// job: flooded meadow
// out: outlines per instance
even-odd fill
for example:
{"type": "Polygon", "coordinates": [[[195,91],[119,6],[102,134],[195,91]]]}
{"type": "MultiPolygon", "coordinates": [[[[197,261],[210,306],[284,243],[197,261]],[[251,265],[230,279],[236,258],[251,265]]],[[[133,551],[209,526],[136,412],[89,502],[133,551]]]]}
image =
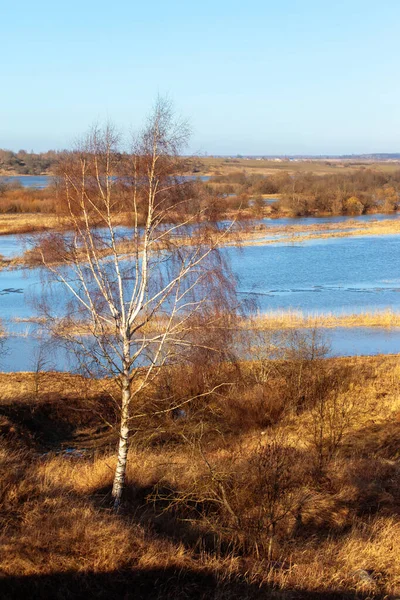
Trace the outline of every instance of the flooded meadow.
{"type": "MultiPolygon", "coordinates": [[[[280,242],[270,245],[229,246],[222,249],[237,279],[239,299],[244,302],[249,301],[260,313],[299,311],[306,315],[330,314],[341,315],[388,310],[400,311],[400,235],[364,236],[360,237],[305,240],[292,243],[280,242]]],[[[1,320],[8,334],[6,355],[1,362],[1,370],[31,370],[43,339],[40,323],[36,323],[37,305],[42,293],[42,268],[4,268],[0,273],[0,294],[1,320]]],[[[332,355],[396,353],[400,347],[400,330],[392,329],[361,327],[345,328],[337,327],[325,332],[332,355]]],[[[27,236],[0,236],[0,253],[3,257],[12,258],[21,254],[27,247],[27,236]]],[[[66,351],[49,347],[53,367],[62,370],[70,368],[66,351]]],[[[52,301],[61,315],[67,298],[66,291],[59,283],[52,288],[52,301]]]]}

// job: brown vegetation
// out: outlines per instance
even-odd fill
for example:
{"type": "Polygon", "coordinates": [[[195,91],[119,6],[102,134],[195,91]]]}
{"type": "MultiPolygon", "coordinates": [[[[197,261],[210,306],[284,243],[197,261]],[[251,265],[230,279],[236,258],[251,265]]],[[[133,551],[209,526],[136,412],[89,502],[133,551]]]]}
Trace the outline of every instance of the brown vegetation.
{"type": "MultiPolygon", "coordinates": [[[[390,170],[386,164],[352,170],[346,169],[323,175],[316,167],[319,163],[305,163],[310,166],[311,171],[298,170],[294,172],[277,167],[282,163],[275,163],[275,167],[269,175],[245,170],[228,170],[227,174],[214,174],[207,183],[199,181],[186,181],[182,188],[182,207],[188,217],[201,210],[203,221],[235,220],[245,221],[282,215],[298,216],[339,214],[356,215],[365,213],[390,212],[397,210],[399,203],[400,172],[394,164],[390,170]],[[272,198],[278,201],[271,203],[267,202],[272,198]]],[[[65,208],[65,196],[62,185],[36,190],[6,183],[0,185],[0,213],[7,214],[13,213],[26,215],[20,228],[12,231],[32,231],[45,228],[37,224],[36,214],[50,215],[61,214],[65,208]]],[[[113,209],[117,224],[132,224],[126,205],[129,192],[128,179],[123,176],[119,184],[114,186],[115,204],[113,209]]],[[[129,166],[132,156],[120,154],[119,159],[119,170],[122,174],[129,166]]],[[[181,160],[176,176],[180,177],[190,172],[191,161],[181,160]]],[[[64,153],[61,159],[73,161],[76,157],[76,153],[64,153]]],[[[170,210],[169,218],[173,221],[179,221],[181,215],[170,210]]],[[[138,223],[143,225],[145,216],[138,206],[138,223]]],[[[59,172],[59,165],[54,164],[55,173],[59,172]]]]}
{"type": "Polygon", "coordinates": [[[35,374],[0,375],[0,404],[2,444],[1,514],[2,524],[0,589],[4,598],[18,598],[24,589],[33,597],[170,598],[293,598],[393,598],[400,593],[399,510],[400,375],[397,356],[328,360],[308,355],[299,343],[287,360],[224,364],[168,371],[142,399],[131,448],[123,510],[117,516],[108,509],[115,462],[114,443],[117,437],[111,380],[88,380],[70,375],[42,373],[38,386],[35,374]],[[154,411],[172,397],[183,399],[212,384],[229,380],[232,384],[174,414],[154,411]]]}
{"type": "Polygon", "coordinates": [[[279,201],[269,208],[276,213],[284,212],[296,216],[331,214],[341,214],[356,215],[369,212],[390,212],[397,209],[399,202],[400,170],[384,171],[377,168],[372,168],[318,175],[311,168],[309,172],[276,171],[268,176],[257,173],[250,174],[243,170],[230,173],[226,175],[214,175],[207,184],[224,196],[220,202],[231,203],[233,195],[241,199],[243,207],[247,207],[251,198],[253,199],[253,213],[257,202],[257,198],[266,194],[279,195],[279,201]]]}
{"type": "Polygon", "coordinates": [[[392,172],[399,169],[400,160],[383,161],[346,159],[341,160],[337,159],[314,159],[290,160],[286,159],[272,160],[267,158],[213,157],[203,157],[192,160],[193,173],[196,175],[207,175],[211,176],[228,175],[234,172],[243,171],[248,175],[259,174],[266,176],[275,174],[283,171],[290,174],[301,173],[313,173],[317,175],[326,175],[338,173],[351,173],[368,169],[377,170],[383,172],[392,172]]]}
{"type": "Polygon", "coordinates": [[[245,320],[241,323],[242,327],[247,329],[251,328],[255,330],[275,330],[319,327],[324,328],[347,327],[363,327],[396,328],[400,327],[400,314],[390,309],[359,313],[338,315],[333,313],[313,314],[304,313],[300,311],[278,311],[267,313],[261,313],[250,320],[245,320]]]}
{"type": "Polygon", "coordinates": [[[0,214],[53,214],[57,212],[57,203],[56,199],[57,195],[56,189],[52,186],[47,187],[43,189],[35,189],[6,183],[0,185],[0,214]]]}
{"type": "Polygon", "coordinates": [[[25,215],[15,214],[10,215],[0,215],[0,235],[31,233],[45,231],[56,231],[63,227],[63,220],[52,214],[29,214],[25,215]]]}
{"type": "Polygon", "coordinates": [[[17,153],[6,149],[0,149],[0,175],[40,175],[44,173],[49,173],[57,160],[61,153],[53,150],[41,153],[27,152],[24,150],[19,150],[17,153]]]}

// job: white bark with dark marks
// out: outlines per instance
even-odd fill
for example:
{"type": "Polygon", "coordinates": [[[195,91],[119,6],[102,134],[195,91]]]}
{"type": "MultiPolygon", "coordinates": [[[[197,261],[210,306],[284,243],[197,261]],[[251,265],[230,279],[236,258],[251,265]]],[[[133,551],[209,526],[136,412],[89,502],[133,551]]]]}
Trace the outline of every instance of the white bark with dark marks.
{"type": "Polygon", "coordinates": [[[130,393],[129,378],[123,382],[120,426],[120,430],[117,459],[117,464],[113,484],[112,493],[114,510],[118,510],[120,506],[123,492],[125,484],[127,461],[129,445],[129,415],[130,393]]]}

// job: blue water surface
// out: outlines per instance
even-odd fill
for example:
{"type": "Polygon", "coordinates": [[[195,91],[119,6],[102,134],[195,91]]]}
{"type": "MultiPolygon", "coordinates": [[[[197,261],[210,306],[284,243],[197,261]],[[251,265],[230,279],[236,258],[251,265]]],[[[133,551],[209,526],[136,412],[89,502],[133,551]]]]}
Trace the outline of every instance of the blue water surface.
{"type": "Polygon", "coordinates": [[[258,303],[260,311],[279,310],[301,310],[307,313],[322,313],[329,312],[341,314],[388,308],[400,310],[400,235],[386,235],[384,236],[366,236],[309,240],[292,243],[280,243],[263,246],[246,246],[242,248],[231,247],[224,249],[238,278],[239,293],[244,297],[252,298],[258,303]]]}
{"type": "MultiPolygon", "coordinates": [[[[28,188],[43,189],[51,184],[53,177],[44,175],[37,176],[25,175],[27,176],[18,175],[16,176],[0,176],[0,182],[12,183],[16,183],[23,186],[28,188]]],[[[188,176],[188,179],[198,179],[202,181],[208,181],[209,176],[188,176]]]]}
{"type": "Polygon", "coordinates": [[[52,177],[44,175],[34,176],[27,175],[25,176],[4,176],[0,177],[0,182],[11,183],[11,184],[16,183],[22,187],[38,189],[43,189],[49,185],[52,181],[52,177]]]}
{"type": "MultiPolygon", "coordinates": [[[[236,247],[230,246],[222,249],[238,281],[239,297],[244,300],[253,300],[260,311],[297,310],[312,314],[321,313],[343,314],[390,309],[400,312],[400,235],[386,235],[308,240],[291,244],[281,242],[273,245],[236,247]]],[[[9,354],[2,358],[1,370],[30,370],[40,340],[34,326],[21,320],[37,316],[35,304],[41,295],[43,271],[39,268],[34,269],[0,270],[0,318],[12,335],[7,342],[9,354]]],[[[362,328],[346,329],[338,328],[327,332],[332,344],[332,354],[357,354],[393,353],[400,350],[400,331],[362,328]]],[[[2,236],[0,240],[0,254],[11,256],[24,242],[24,236],[2,236]]],[[[61,316],[69,292],[59,283],[52,290],[52,305],[61,316]]],[[[53,355],[57,368],[69,368],[61,351],[53,355]]]]}

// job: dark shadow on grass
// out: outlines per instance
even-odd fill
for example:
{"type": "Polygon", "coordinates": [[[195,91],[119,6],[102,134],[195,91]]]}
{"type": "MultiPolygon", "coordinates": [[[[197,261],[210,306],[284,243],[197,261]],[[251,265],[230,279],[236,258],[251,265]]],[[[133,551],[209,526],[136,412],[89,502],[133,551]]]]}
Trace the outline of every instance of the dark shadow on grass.
{"type": "Polygon", "coordinates": [[[368,459],[372,456],[383,459],[392,460],[400,460],[400,420],[394,418],[383,423],[373,423],[355,432],[351,432],[348,437],[344,440],[343,447],[343,454],[348,455],[356,454],[361,457],[368,459]]]}
{"type": "Polygon", "coordinates": [[[49,394],[37,401],[31,397],[0,404],[0,416],[8,420],[24,436],[26,444],[40,452],[57,451],[69,446],[92,449],[97,451],[110,443],[116,444],[117,436],[107,423],[114,421],[113,408],[108,397],[103,396],[84,402],[80,397],[68,398],[51,398],[49,394]],[[78,434],[81,430],[84,434],[78,434]]]}
{"type": "Polygon", "coordinates": [[[100,573],[88,572],[84,573],[70,572],[43,575],[0,578],[0,597],[4,600],[25,600],[29,598],[41,600],[86,600],[90,599],[105,600],[227,600],[264,600],[268,598],[279,600],[289,599],[300,600],[365,600],[370,596],[360,593],[348,593],[332,591],[312,592],[297,590],[272,590],[269,586],[252,584],[240,579],[232,579],[228,581],[220,581],[213,572],[204,570],[198,571],[186,569],[170,568],[163,569],[128,569],[112,572],[100,573]]]}

